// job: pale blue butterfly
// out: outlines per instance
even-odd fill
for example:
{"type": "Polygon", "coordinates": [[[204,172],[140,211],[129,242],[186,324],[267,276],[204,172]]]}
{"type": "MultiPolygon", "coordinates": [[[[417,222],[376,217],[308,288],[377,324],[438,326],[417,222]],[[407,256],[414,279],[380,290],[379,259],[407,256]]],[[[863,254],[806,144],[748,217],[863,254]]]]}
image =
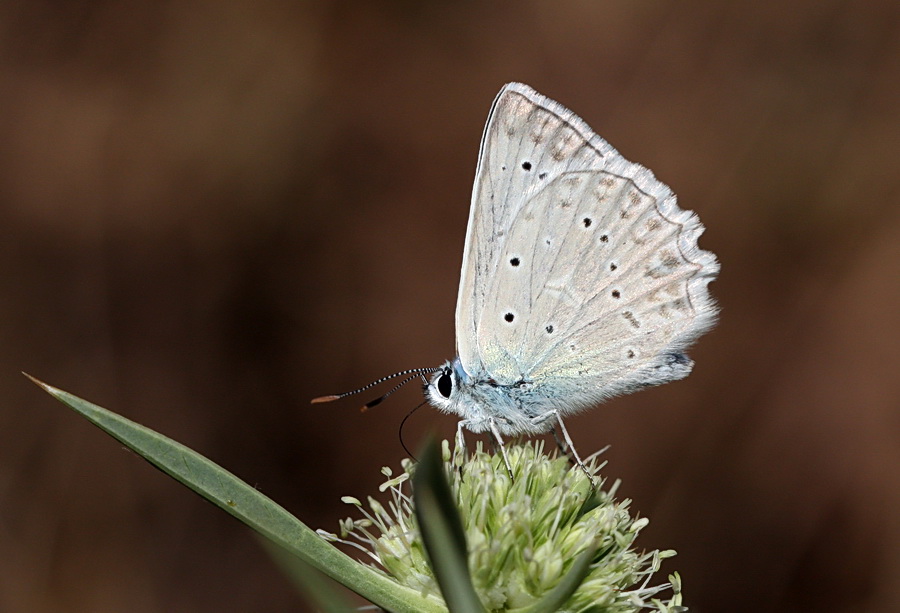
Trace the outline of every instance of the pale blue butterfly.
{"type": "MultiPolygon", "coordinates": [[[[457,357],[437,369],[416,369],[393,375],[433,373],[424,390],[429,402],[442,411],[459,415],[458,441],[462,442],[462,429],[490,433],[502,447],[503,435],[536,434],[559,429],[579,465],[579,460],[561,418],[615,396],[688,376],[694,364],[682,351],[715,323],[717,310],[706,288],[720,270],[714,255],[699,248],[696,241],[704,229],[695,214],[677,207],[675,195],[646,168],[628,161],[569,110],[521,83],[504,85],[493,104],[482,137],[468,225],[456,314],[457,357]]],[[[330,401],[372,386],[344,394],[319,398],[313,402],[330,401]]],[[[373,407],[391,392],[367,405],[373,407]]]]}

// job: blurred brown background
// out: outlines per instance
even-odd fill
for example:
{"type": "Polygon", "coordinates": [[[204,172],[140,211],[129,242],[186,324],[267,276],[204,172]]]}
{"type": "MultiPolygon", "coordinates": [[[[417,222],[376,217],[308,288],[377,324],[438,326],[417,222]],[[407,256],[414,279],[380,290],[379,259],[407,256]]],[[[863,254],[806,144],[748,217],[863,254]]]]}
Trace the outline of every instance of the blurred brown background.
{"type": "MultiPolygon", "coordinates": [[[[223,2],[7,2],[0,10],[0,611],[304,611],[304,604],[241,525],[157,471],[35,388],[18,373],[23,370],[153,427],[203,452],[272,496],[312,526],[333,529],[350,510],[338,498],[375,493],[382,467],[405,456],[396,433],[401,418],[419,399],[415,385],[366,415],[355,401],[311,407],[309,397],[349,389],[401,368],[435,365],[452,356],[458,274],[479,137],[493,96],[506,81],[522,80],[574,110],[627,157],[651,168],[708,227],[700,245],[718,254],[723,272],[712,288],[723,309],[720,325],[691,351],[697,365],[690,379],[620,399],[568,422],[583,453],[610,444],[608,473],[651,521],[642,544],[680,551],[664,570],[680,570],[694,611],[900,611],[900,333],[900,7],[895,0],[755,2],[634,1],[496,2],[223,2]]],[[[454,420],[423,409],[411,419],[404,438],[413,446],[431,429],[452,437],[454,420]]]]}

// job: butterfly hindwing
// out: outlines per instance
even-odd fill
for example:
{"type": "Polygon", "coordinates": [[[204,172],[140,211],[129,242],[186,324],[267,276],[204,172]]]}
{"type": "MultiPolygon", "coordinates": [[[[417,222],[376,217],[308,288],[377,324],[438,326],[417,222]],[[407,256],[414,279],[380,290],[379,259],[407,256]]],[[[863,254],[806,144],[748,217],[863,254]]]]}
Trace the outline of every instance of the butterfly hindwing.
{"type": "Polygon", "coordinates": [[[674,195],[646,169],[625,160],[572,112],[523,85],[511,83],[499,93],[485,128],[473,195],[457,310],[457,345],[459,358],[466,371],[504,383],[525,380],[567,395],[572,404],[590,403],[624,391],[685,376],[691,365],[679,352],[712,324],[716,313],[705,287],[719,269],[712,255],[696,247],[702,227],[694,214],[677,208],[674,195]]]}

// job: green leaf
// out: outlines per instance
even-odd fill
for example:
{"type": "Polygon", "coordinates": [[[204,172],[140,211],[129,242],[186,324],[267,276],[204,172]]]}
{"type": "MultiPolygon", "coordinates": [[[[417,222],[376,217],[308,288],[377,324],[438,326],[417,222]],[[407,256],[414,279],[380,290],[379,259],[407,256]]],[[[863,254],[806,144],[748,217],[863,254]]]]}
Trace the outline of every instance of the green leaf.
{"type": "Polygon", "coordinates": [[[424,598],[414,590],[398,585],[385,576],[347,556],[326,542],[312,530],[273,501],[229,472],[192,450],[156,432],[82,399],[27,376],[51,395],[133,450],[152,464],[201,495],[302,560],[377,605],[397,613],[436,612],[447,611],[437,600],[424,598]]]}
{"type": "Polygon", "coordinates": [[[455,500],[444,473],[440,450],[433,438],[426,446],[413,477],[412,491],[416,517],[427,556],[447,606],[452,613],[480,613],[486,611],[476,594],[469,572],[465,532],[455,504],[455,500]]]}
{"type": "Polygon", "coordinates": [[[579,555],[567,573],[553,589],[538,602],[521,610],[520,613],[551,613],[557,611],[568,601],[591,571],[590,565],[597,550],[597,544],[594,543],[579,555]]]}
{"type": "Polygon", "coordinates": [[[311,566],[279,545],[263,537],[259,537],[259,541],[282,571],[317,610],[326,613],[357,613],[357,608],[351,605],[343,595],[336,589],[333,581],[311,566]]]}

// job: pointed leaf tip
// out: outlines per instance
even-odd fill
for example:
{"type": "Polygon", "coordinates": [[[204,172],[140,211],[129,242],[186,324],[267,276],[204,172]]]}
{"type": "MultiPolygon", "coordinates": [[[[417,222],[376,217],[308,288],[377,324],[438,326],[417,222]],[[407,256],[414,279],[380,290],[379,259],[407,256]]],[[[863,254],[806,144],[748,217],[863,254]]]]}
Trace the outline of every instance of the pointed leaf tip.
{"type": "Polygon", "coordinates": [[[48,392],[51,392],[56,389],[40,380],[26,372],[22,371],[20,372],[32,382],[43,389],[48,392]]]}
{"type": "Polygon", "coordinates": [[[39,385],[40,381],[28,373],[24,371],[21,371],[22,376],[23,375],[33,382],[39,385]]]}
{"type": "Polygon", "coordinates": [[[414,511],[418,522],[425,551],[434,575],[449,610],[453,613],[461,612],[472,613],[485,611],[473,586],[468,566],[468,557],[465,534],[453,494],[445,475],[439,447],[433,439],[426,446],[413,476],[413,489],[414,511]]]}

